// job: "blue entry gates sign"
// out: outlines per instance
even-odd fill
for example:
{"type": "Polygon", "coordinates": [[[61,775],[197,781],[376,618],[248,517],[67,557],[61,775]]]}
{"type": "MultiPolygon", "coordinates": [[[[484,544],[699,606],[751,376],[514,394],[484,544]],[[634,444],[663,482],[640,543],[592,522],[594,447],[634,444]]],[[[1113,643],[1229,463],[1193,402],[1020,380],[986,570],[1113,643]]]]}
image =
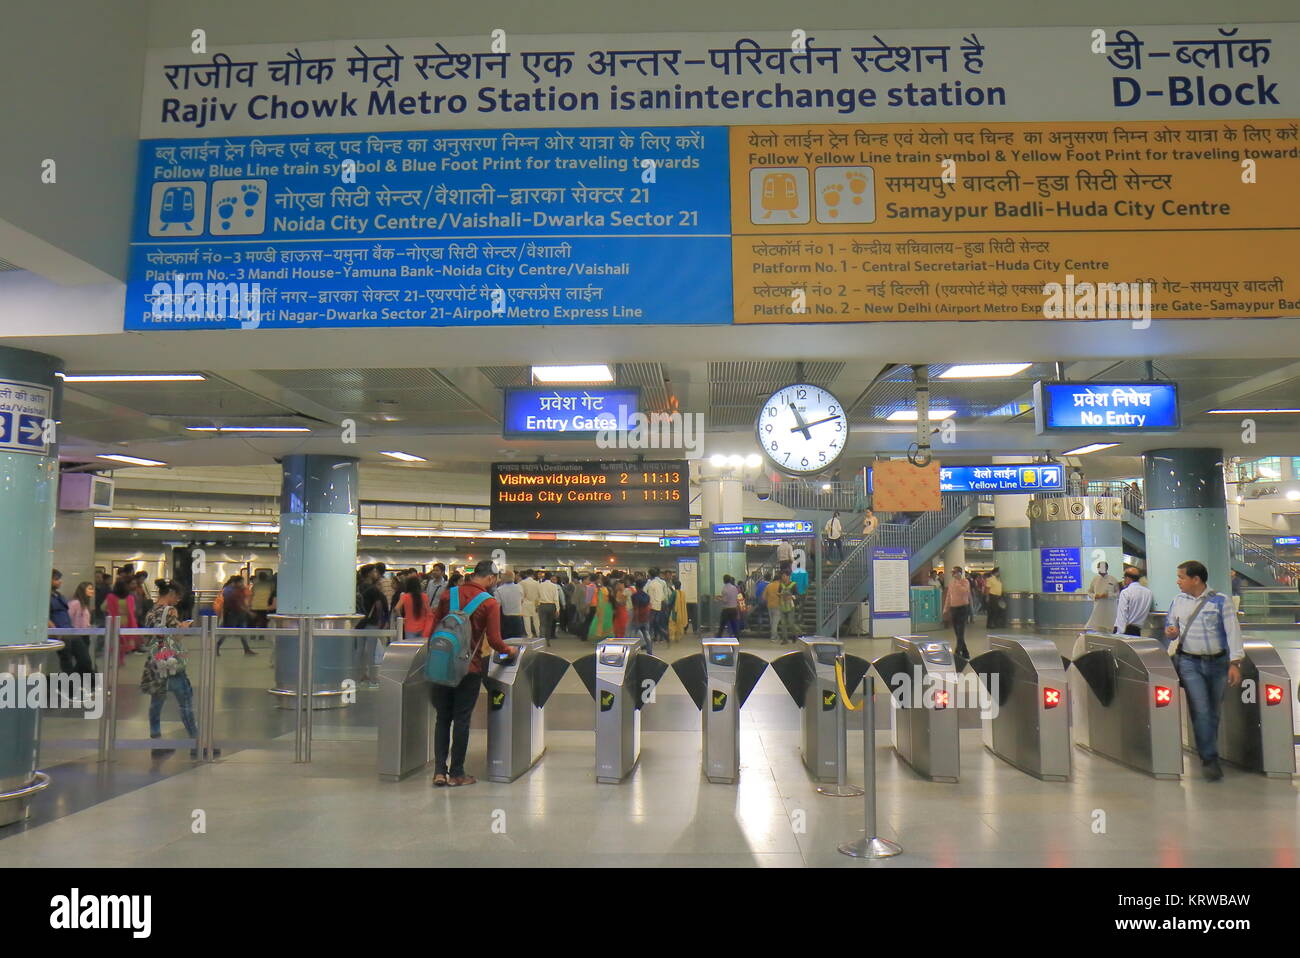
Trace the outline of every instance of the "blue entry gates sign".
{"type": "Polygon", "coordinates": [[[640,388],[607,389],[590,387],[506,387],[504,403],[503,438],[549,437],[554,438],[590,438],[603,431],[630,431],[635,425],[634,415],[639,411],[640,388]]]}
{"type": "Polygon", "coordinates": [[[727,129],[631,128],[420,132],[148,140],[141,143],[125,322],[127,330],[215,328],[730,323],[732,294],[727,129]]]}

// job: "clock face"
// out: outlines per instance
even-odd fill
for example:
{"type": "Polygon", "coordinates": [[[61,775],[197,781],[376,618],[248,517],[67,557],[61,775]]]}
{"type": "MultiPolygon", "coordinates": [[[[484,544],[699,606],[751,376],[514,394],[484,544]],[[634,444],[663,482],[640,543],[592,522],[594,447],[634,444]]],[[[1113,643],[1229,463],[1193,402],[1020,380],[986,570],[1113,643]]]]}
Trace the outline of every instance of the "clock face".
{"type": "Polygon", "coordinates": [[[756,427],[760,447],[770,462],[782,471],[798,475],[818,473],[833,465],[843,454],[847,444],[848,426],[843,406],[833,394],[823,388],[808,384],[792,384],[773,393],[759,411],[756,427]]]}

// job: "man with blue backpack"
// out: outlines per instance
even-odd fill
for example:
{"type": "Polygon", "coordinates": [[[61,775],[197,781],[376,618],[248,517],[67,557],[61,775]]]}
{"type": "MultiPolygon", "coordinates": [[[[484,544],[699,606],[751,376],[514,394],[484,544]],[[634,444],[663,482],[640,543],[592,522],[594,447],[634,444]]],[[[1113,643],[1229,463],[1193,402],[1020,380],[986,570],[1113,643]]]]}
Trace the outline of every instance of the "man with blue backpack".
{"type": "Polygon", "coordinates": [[[436,787],[473,785],[477,778],[465,774],[464,764],[468,746],[470,721],[481,687],[489,656],[494,651],[510,662],[516,653],[501,637],[501,607],[491,593],[497,582],[497,570],[492,560],[484,559],[477,564],[468,578],[457,585],[441,590],[434,618],[438,624],[430,638],[426,673],[431,685],[431,699],[436,712],[434,743],[436,773],[431,783],[436,787]]]}

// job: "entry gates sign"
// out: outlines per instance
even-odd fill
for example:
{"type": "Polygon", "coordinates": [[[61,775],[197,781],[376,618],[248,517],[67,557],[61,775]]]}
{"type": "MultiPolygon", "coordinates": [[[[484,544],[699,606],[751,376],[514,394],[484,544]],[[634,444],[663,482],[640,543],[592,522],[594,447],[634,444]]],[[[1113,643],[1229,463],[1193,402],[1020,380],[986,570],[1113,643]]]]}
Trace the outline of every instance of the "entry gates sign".
{"type": "Polygon", "coordinates": [[[127,329],[494,325],[796,323],[886,320],[1270,317],[1300,310],[1300,241],[1288,220],[1292,187],[1300,177],[1300,23],[1238,26],[1141,26],[602,36],[528,36],[370,40],[240,46],[203,54],[159,49],[148,57],[126,316],[127,329]]]}

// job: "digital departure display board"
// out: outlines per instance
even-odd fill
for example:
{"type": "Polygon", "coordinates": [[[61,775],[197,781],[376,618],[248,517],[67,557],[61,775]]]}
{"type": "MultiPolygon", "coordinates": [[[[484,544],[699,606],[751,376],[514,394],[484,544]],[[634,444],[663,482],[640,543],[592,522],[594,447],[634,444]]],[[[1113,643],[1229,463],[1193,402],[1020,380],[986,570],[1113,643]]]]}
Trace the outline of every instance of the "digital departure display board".
{"type": "Polygon", "coordinates": [[[678,529],[689,527],[689,468],[685,460],[638,462],[493,463],[490,499],[490,528],[495,531],[573,531],[678,529]]]}

